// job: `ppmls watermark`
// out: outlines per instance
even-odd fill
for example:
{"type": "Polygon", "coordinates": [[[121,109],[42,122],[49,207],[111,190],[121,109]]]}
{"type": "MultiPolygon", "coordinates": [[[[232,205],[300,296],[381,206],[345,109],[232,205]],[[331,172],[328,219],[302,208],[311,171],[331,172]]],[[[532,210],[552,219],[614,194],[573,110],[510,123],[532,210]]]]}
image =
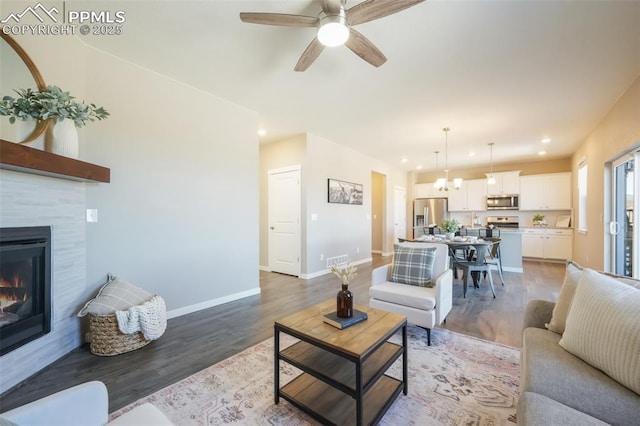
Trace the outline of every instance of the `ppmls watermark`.
{"type": "Polygon", "coordinates": [[[0,21],[3,33],[11,35],[73,35],[77,34],[86,35],[120,35],[123,31],[123,25],[126,21],[126,12],[122,10],[67,10],[66,1],[62,1],[48,7],[39,2],[33,6],[28,6],[22,11],[10,13],[0,21]]]}

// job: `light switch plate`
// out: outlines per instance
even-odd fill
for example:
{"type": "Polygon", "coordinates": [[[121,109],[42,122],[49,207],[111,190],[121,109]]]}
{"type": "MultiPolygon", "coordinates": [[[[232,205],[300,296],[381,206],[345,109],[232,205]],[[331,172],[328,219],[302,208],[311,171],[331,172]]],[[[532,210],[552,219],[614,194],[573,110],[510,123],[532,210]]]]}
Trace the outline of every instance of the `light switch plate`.
{"type": "Polygon", "coordinates": [[[86,221],[89,222],[98,222],[98,210],[96,209],[87,209],[86,212],[86,221]]]}

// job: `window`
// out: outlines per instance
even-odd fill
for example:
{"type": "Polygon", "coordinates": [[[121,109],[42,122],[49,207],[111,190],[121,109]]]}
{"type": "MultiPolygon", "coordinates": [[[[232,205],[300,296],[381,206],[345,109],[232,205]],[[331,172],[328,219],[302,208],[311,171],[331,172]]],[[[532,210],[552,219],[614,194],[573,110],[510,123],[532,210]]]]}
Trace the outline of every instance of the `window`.
{"type": "Polygon", "coordinates": [[[587,184],[588,168],[586,160],[582,160],[579,164],[578,169],[578,220],[577,227],[579,232],[587,232],[587,184]]]}

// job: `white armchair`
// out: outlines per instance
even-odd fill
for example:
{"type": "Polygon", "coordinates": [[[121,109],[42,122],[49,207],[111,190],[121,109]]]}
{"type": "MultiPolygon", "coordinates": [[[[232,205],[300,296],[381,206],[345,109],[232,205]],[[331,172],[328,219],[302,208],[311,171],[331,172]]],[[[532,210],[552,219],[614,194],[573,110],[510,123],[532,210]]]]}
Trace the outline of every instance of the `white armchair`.
{"type": "Polygon", "coordinates": [[[370,290],[370,300],[369,305],[374,308],[401,314],[407,317],[408,322],[426,329],[428,345],[430,345],[430,332],[432,328],[446,321],[446,317],[451,310],[453,297],[452,286],[453,275],[449,265],[449,252],[447,244],[415,242],[402,242],[399,246],[423,248],[436,247],[435,258],[432,273],[432,280],[436,285],[432,288],[398,283],[390,281],[393,264],[386,265],[372,270],[372,284],[370,290]]]}
{"type": "Polygon", "coordinates": [[[0,414],[0,424],[4,424],[1,420],[7,420],[20,426],[65,426],[70,425],[101,426],[107,424],[111,426],[142,426],[146,425],[151,426],[172,425],[165,415],[151,404],[146,403],[137,407],[108,423],[108,395],[106,387],[101,381],[91,381],[64,390],[0,414]]]}

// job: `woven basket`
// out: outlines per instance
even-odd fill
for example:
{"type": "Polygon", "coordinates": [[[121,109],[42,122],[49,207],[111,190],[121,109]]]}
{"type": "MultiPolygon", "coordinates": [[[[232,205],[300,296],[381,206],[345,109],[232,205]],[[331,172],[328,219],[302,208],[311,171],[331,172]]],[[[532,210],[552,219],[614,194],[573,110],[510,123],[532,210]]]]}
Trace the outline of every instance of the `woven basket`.
{"type": "Polygon", "coordinates": [[[112,356],[132,351],[140,348],[150,343],[150,340],[145,339],[141,332],[137,332],[132,334],[123,334],[119,329],[117,319],[115,314],[103,315],[98,315],[90,314],[90,330],[92,334],[92,339],[90,345],[90,349],[93,354],[101,356],[112,356]]]}

